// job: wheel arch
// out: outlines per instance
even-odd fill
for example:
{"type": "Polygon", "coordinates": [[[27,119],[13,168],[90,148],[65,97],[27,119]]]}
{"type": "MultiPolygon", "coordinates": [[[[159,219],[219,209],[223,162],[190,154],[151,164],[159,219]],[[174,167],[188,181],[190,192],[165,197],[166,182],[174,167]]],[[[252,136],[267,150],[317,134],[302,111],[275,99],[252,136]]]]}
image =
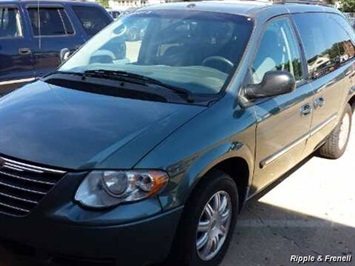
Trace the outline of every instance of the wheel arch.
{"type": "Polygon", "coordinates": [[[248,190],[251,177],[250,178],[251,173],[250,172],[249,165],[245,159],[241,157],[233,157],[225,160],[217,164],[206,173],[213,171],[221,171],[229,175],[233,179],[237,186],[239,198],[239,210],[241,210],[245,201],[247,198],[248,190]]]}
{"type": "MultiPolygon", "coordinates": [[[[192,184],[190,187],[189,192],[185,200],[187,202],[194,192],[196,188],[206,177],[210,173],[214,171],[221,171],[229,175],[233,179],[236,184],[238,189],[239,199],[239,209],[240,211],[245,201],[248,197],[249,188],[251,184],[254,164],[252,159],[253,157],[251,151],[243,145],[243,147],[236,153],[230,152],[226,154],[222,155],[214,160],[212,164],[205,165],[205,166],[196,176],[192,182],[192,184]]],[[[189,171],[191,175],[195,171],[189,171]]]]}

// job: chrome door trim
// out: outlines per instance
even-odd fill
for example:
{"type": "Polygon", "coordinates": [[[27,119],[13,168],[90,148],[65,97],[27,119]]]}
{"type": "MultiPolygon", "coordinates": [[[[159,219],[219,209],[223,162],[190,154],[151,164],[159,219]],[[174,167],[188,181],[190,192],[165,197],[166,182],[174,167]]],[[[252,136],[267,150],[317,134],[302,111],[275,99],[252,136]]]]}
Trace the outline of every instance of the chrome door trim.
{"type": "Polygon", "coordinates": [[[260,162],[259,166],[261,169],[270,164],[300,144],[317,133],[325,127],[335,120],[336,120],[337,116],[338,115],[334,114],[332,116],[313,129],[308,133],[304,135],[284,148],[266,158],[261,161],[260,162]]]}
{"type": "Polygon", "coordinates": [[[284,148],[270,156],[262,160],[259,165],[261,169],[270,164],[288,152],[294,148],[298,145],[307,140],[309,136],[309,133],[307,133],[300,138],[290,144],[284,148]]]}
{"type": "Polygon", "coordinates": [[[310,131],[309,135],[310,137],[316,134],[317,133],[332,122],[338,117],[336,116],[338,115],[334,114],[332,116],[320,124],[310,131]]]}

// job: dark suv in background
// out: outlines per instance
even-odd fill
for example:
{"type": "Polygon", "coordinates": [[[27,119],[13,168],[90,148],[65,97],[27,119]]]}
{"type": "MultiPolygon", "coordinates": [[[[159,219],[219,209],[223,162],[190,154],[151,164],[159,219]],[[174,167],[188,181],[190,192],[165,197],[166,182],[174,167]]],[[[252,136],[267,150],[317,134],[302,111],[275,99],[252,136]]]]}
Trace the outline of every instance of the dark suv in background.
{"type": "Polygon", "coordinates": [[[30,250],[27,255],[44,261],[83,261],[98,265],[146,265],[168,259],[167,265],[214,266],[221,262],[232,236],[238,214],[245,202],[313,153],[332,159],[339,158],[345,151],[350,135],[355,99],[355,35],[346,18],[338,11],[330,7],[307,4],[259,2],[255,1],[207,2],[177,3],[150,6],[120,17],[91,39],[56,71],[38,80],[0,98],[0,243],[16,250],[30,250]],[[144,34],[133,39],[128,32],[145,21],[144,34]]]}
{"type": "Polygon", "coordinates": [[[94,3],[75,1],[42,1],[10,0],[0,2],[0,95],[5,93],[21,85],[47,73],[54,69],[59,63],[59,53],[62,48],[68,48],[72,51],[76,50],[90,38],[113,20],[106,11],[100,6],[94,3]]]}

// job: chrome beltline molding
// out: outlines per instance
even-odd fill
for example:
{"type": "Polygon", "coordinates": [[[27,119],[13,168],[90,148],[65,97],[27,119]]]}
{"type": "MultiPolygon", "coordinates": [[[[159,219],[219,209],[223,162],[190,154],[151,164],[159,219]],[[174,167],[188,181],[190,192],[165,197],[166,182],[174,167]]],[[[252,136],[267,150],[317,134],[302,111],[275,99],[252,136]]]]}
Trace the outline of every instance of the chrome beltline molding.
{"type": "Polygon", "coordinates": [[[335,120],[337,117],[336,113],[332,115],[332,116],[313,129],[311,131],[284,148],[272,155],[264,159],[260,162],[260,168],[263,168],[269,164],[273,162],[291,150],[304,141],[313,136],[318,132],[335,120]]]}

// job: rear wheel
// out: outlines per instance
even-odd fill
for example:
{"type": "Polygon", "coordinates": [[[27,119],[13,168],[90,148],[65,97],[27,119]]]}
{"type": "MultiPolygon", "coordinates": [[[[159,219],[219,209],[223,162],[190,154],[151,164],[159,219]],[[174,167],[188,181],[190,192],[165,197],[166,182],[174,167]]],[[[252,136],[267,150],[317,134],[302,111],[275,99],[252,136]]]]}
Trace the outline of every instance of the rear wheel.
{"type": "Polygon", "coordinates": [[[235,183],[231,177],[224,173],[219,171],[214,171],[207,176],[201,182],[195,190],[185,207],[184,213],[178,229],[172,250],[172,255],[168,264],[191,266],[216,266],[221,262],[227,250],[235,226],[238,209],[238,191],[235,183]]]}
{"type": "Polygon", "coordinates": [[[352,110],[351,105],[347,104],[341,119],[339,123],[336,127],[328,137],[325,143],[319,150],[319,155],[325,158],[334,159],[341,157],[344,153],[346,149],[349,140],[351,128],[352,118],[352,110]]]}

